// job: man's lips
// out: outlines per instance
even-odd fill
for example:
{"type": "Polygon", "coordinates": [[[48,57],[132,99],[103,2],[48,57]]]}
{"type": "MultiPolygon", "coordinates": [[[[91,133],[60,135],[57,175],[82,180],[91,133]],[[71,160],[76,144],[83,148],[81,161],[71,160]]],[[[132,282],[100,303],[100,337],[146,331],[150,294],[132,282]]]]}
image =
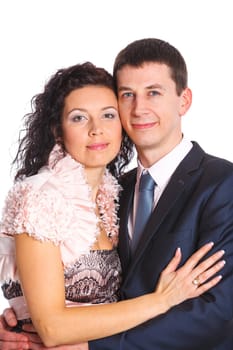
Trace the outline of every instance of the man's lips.
{"type": "Polygon", "coordinates": [[[144,129],[148,129],[156,125],[158,123],[156,122],[148,122],[146,123],[139,123],[141,124],[132,123],[132,127],[135,129],[140,129],[138,130],[144,129]]]}
{"type": "Polygon", "coordinates": [[[107,148],[108,147],[108,143],[97,143],[89,145],[86,147],[90,150],[103,150],[107,148]]]}

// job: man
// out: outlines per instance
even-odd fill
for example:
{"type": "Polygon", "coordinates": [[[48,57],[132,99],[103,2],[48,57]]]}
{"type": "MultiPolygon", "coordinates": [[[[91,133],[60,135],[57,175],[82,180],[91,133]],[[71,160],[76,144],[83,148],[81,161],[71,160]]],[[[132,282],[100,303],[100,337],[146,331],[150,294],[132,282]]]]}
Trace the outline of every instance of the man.
{"type": "Polygon", "coordinates": [[[223,279],[220,284],[204,295],[194,300],[187,301],[171,310],[167,313],[131,330],[118,335],[99,340],[89,342],[89,349],[133,350],[137,349],[154,350],[228,350],[233,349],[233,188],[233,163],[206,154],[196,142],[192,143],[183,137],[181,125],[182,116],[188,111],[192,101],[192,94],[187,85],[187,71],[184,59],[176,49],[166,42],[156,39],[143,39],[130,44],[117,55],[114,70],[119,100],[119,106],[123,127],[135,144],[138,155],[138,168],[126,174],[122,180],[123,190],[120,207],[120,217],[121,221],[119,248],[123,271],[122,298],[127,299],[152,291],[162,270],[166,265],[178,246],[182,248],[183,262],[199,247],[208,241],[215,241],[215,250],[224,249],[227,263],[223,271],[223,279]],[[140,235],[136,235],[138,215],[137,208],[141,204],[140,178],[148,172],[154,181],[153,200],[153,211],[140,235]]]}
{"type": "Polygon", "coordinates": [[[226,161],[206,154],[197,143],[191,143],[182,136],[181,119],[191,105],[192,95],[187,85],[187,69],[183,58],[177,50],[166,42],[155,39],[146,39],[131,43],[119,53],[115,61],[114,71],[117,87],[121,119],[124,128],[136,146],[139,163],[137,168],[126,175],[122,183],[124,189],[120,206],[121,227],[119,249],[124,275],[124,280],[121,291],[123,298],[128,299],[152,291],[161,271],[169,260],[175,248],[181,246],[184,261],[200,246],[205,242],[211,240],[215,241],[215,249],[225,249],[227,265],[223,272],[224,278],[220,284],[204,296],[184,303],[174,308],[168,313],[123,334],[90,343],[90,350],[102,349],[133,350],[137,349],[162,350],[184,350],[233,349],[233,339],[229,339],[233,331],[233,165],[226,161]],[[144,170],[148,170],[156,184],[154,192],[154,210],[150,217],[134,252],[131,247],[134,240],[134,226],[140,177],[144,170]]]}

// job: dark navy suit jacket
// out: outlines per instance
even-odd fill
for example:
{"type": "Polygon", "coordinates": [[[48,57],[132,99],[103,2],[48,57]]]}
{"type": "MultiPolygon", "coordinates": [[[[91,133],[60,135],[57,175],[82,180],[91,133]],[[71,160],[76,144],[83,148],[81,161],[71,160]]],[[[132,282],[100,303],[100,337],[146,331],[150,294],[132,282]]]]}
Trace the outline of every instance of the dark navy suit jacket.
{"type": "Polygon", "coordinates": [[[123,176],[122,183],[123,189],[120,206],[120,227],[119,250],[123,271],[123,283],[121,289],[122,299],[129,299],[150,292],[154,291],[160,273],[171,259],[177,247],[182,247],[182,263],[184,263],[190,255],[206,242],[214,241],[215,245],[211,253],[220,249],[225,249],[226,265],[222,271],[223,279],[218,285],[202,296],[185,302],[173,308],[165,314],[157,317],[133,329],[117,335],[94,341],[89,343],[90,350],[146,350],[233,350],[233,164],[227,161],[207,154],[194,142],[191,150],[177,168],[168,184],[147,224],[135,255],[130,257],[127,225],[133,199],[134,187],[136,179],[136,168],[123,176]]]}

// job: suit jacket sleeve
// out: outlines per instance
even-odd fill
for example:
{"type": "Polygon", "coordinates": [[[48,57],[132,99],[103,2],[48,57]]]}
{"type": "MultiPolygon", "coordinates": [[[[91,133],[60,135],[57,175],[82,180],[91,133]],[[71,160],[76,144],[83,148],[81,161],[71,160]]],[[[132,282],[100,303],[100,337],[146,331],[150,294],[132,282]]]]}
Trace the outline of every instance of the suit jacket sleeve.
{"type": "MultiPolygon", "coordinates": [[[[233,349],[233,175],[231,170],[228,174],[208,187],[208,178],[199,181],[206,182],[202,188],[202,183],[188,196],[195,196],[195,200],[188,213],[187,202],[185,209],[182,209],[182,220],[175,220],[180,222],[176,228],[179,232],[188,225],[195,228],[196,226],[194,237],[196,241],[196,248],[210,241],[214,241],[215,245],[212,252],[221,249],[225,250],[225,255],[226,265],[222,271],[223,279],[217,286],[201,297],[187,301],[175,307],[165,314],[157,317],[135,328],[118,335],[95,341],[90,342],[90,350],[106,349],[117,350],[133,350],[137,349],[146,350],[151,349],[156,350],[166,349],[173,350],[177,349],[182,350],[195,350],[199,349],[208,350],[229,350],[233,349]]],[[[133,291],[137,284],[136,278],[137,270],[134,270],[134,276],[125,289],[127,297],[130,297],[130,291],[133,291]]]]}

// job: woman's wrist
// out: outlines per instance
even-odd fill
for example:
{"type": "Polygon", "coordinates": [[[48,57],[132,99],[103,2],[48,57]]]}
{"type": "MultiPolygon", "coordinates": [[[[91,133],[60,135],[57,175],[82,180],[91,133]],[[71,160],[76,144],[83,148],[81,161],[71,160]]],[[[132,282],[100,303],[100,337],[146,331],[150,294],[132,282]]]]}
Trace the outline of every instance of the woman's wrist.
{"type": "Polygon", "coordinates": [[[171,307],[170,303],[169,305],[169,300],[164,295],[159,292],[154,292],[152,293],[147,295],[149,299],[148,306],[147,305],[148,309],[149,319],[151,319],[155,317],[168,311],[171,307]]]}

